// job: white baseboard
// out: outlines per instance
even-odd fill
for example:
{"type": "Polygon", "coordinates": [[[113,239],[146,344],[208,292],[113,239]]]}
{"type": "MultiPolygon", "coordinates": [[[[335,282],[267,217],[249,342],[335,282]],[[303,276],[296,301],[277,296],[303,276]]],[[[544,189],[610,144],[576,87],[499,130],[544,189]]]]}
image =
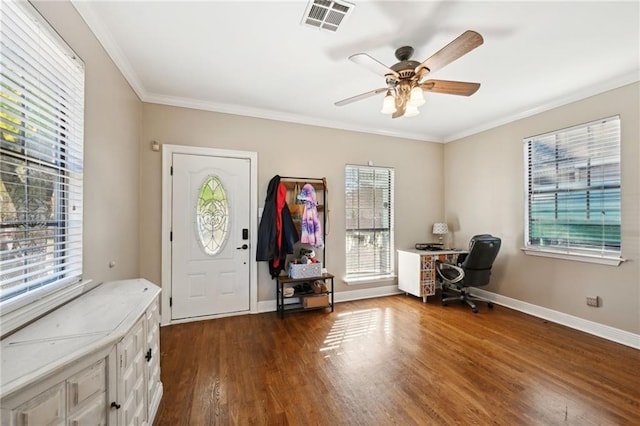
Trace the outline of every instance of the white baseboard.
{"type": "MultiPolygon", "coordinates": [[[[335,303],[381,297],[404,293],[399,291],[397,285],[389,285],[391,286],[386,286],[363,289],[337,292],[334,295],[334,299],[335,303]]],[[[276,299],[263,301],[258,302],[258,311],[259,313],[276,311],[276,299]]]]}
{"type": "Polygon", "coordinates": [[[491,301],[496,304],[503,306],[537,317],[594,335],[611,341],[635,348],[640,350],[640,335],[632,333],[612,327],[539,306],[524,302],[480,289],[473,289],[473,294],[491,301]]]}

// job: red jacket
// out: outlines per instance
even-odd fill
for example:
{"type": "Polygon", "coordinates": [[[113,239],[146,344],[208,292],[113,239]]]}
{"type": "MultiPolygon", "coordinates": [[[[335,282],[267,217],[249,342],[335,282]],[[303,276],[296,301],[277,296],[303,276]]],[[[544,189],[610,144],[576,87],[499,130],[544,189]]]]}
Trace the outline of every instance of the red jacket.
{"type": "Polygon", "coordinates": [[[286,200],[286,187],[280,183],[280,176],[276,175],[269,182],[264,208],[258,230],[256,257],[256,261],[269,261],[270,274],[274,279],[283,270],[287,254],[292,254],[294,250],[294,245],[299,239],[298,233],[293,223],[286,200]]]}

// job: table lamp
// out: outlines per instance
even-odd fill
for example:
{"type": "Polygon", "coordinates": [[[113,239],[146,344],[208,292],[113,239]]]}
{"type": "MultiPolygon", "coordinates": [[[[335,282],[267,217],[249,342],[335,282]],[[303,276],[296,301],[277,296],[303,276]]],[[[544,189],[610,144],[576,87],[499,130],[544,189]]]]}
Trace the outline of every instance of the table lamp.
{"type": "Polygon", "coordinates": [[[434,223],[433,226],[432,233],[439,236],[439,244],[442,245],[444,237],[443,236],[447,234],[449,232],[447,223],[434,223]]]}

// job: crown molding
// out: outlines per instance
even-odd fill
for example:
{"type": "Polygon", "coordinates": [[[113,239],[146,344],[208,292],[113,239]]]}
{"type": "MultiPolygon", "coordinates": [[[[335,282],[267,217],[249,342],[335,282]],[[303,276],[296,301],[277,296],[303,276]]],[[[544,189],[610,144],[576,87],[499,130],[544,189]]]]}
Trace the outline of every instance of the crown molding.
{"type": "Polygon", "coordinates": [[[442,137],[417,133],[388,130],[357,125],[296,114],[229,104],[209,102],[196,99],[174,97],[148,93],[123,52],[114,40],[112,34],[105,27],[89,1],[83,0],[69,0],[89,27],[141,101],[151,103],[209,111],[314,126],[406,139],[438,143],[448,143],[525,118],[633,83],[640,81],[640,70],[635,70],[607,80],[550,100],[534,107],[518,112],[442,137]]]}
{"type": "Polygon", "coordinates": [[[115,41],[111,33],[104,25],[92,6],[90,1],[82,0],[70,0],[71,3],[88,26],[98,41],[103,47],[121,73],[137,95],[142,101],[146,96],[146,92],[144,87],[127,58],[115,41]]]}
{"type": "Polygon", "coordinates": [[[148,93],[126,56],[114,40],[112,34],[103,24],[90,2],[82,0],[70,0],[72,4],[130,85],[141,101],[146,102],[230,114],[315,126],[343,130],[421,141],[436,142],[443,142],[442,138],[416,133],[391,131],[320,119],[301,115],[235,105],[209,102],[196,99],[174,97],[148,93]]]}
{"type": "Polygon", "coordinates": [[[351,131],[412,140],[432,142],[442,142],[441,138],[426,136],[426,135],[407,132],[397,132],[355,125],[296,114],[229,104],[209,102],[195,99],[150,94],[141,99],[145,102],[178,107],[181,107],[235,115],[272,120],[334,129],[351,131]]]}
{"type": "Polygon", "coordinates": [[[522,119],[533,116],[537,114],[600,94],[615,89],[640,81],[640,70],[635,70],[611,79],[609,79],[598,84],[591,85],[566,95],[552,99],[545,103],[523,111],[508,115],[498,120],[491,121],[444,138],[443,143],[451,142],[488,130],[522,119]]]}

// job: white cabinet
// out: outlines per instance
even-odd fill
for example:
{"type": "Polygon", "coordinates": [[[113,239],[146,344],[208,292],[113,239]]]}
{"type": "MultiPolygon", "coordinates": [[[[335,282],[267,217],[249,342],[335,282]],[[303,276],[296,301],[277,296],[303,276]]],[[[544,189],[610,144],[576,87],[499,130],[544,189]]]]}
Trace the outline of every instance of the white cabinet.
{"type": "Polygon", "coordinates": [[[149,418],[154,418],[160,403],[162,395],[162,386],[160,372],[160,346],[159,329],[160,319],[159,302],[157,301],[146,310],[146,319],[147,329],[146,331],[147,341],[145,358],[147,362],[147,368],[148,376],[146,381],[147,385],[147,401],[149,414],[149,418]]]}
{"type": "Polygon", "coordinates": [[[44,380],[2,399],[2,407],[3,411],[2,424],[22,426],[33,425],[65,425],[76,426],[85,425],[100,426],[107,425],[107,389],[108,383],[106,358],[102,358],[92,365],[86,365],[92,358],[86,358],[67,369],[65,377],[59,375],[55,380],[44,380]]]}
{"type": "Polygon", "coordinates": [[[70,426],[95,425],[152,425],[163,391],[160,379],[159,346],[159,288],[146,280],[126,280],[106,283],[2,340],[2,374],[0,378],[0,424],[5,425],[65,425],[70,426]]]}
{"type": "Polygon", "coordinates": [[[436,261],[450,262],[454,262],[458,255],[467,252],[463,250],[448,250],[428,251],[416,250],[412,249],[410,250],[398,250],[398,284],[399,290],[422,298],[425,304],[428,296],[435,295],[437,286],[436,267],[436,261]]]}
{"type": "Polygon", "coordinates": [[[118,345],[117,351],[119,355],[118,374],[120,379],[118,389],[118,405],[121,405],[122,414],[124,421],[123,425],[142,425],[146,420],[146,403],[145,358],[146,347],[145,328],[146,318],[141,318],[127,335],[118,345]]]}

